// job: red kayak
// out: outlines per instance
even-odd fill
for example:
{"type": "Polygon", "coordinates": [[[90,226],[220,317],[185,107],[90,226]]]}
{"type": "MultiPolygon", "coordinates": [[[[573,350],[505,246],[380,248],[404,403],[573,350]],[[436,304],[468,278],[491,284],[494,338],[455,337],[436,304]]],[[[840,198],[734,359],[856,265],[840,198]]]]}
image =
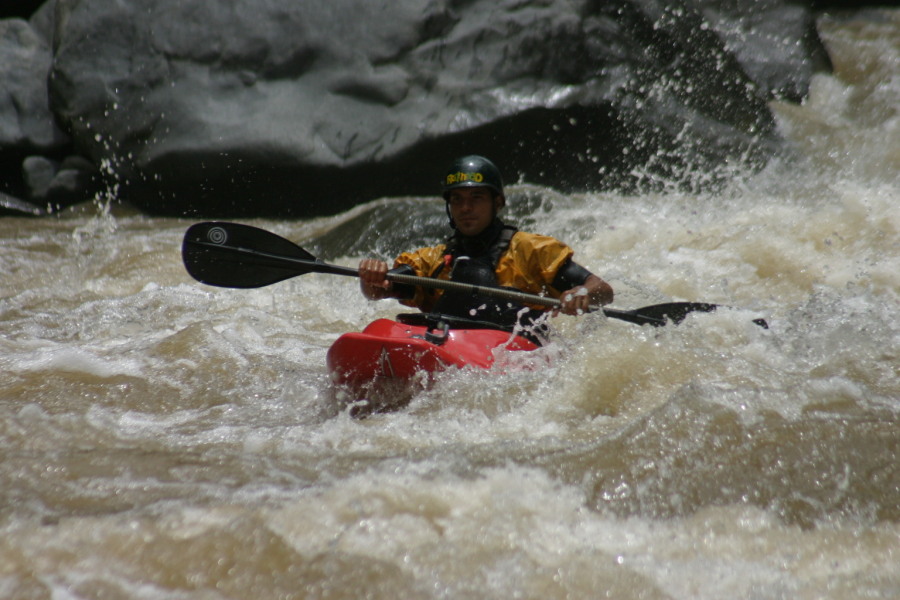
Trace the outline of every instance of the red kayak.
{"type": "MultiPolygon", "coordinates": [[[[370,323],[363,331],[343,334],[332,344],[327,354],[327,366],[335,383],[348,389],[357,396],[351,400],[361,399],[360,393],[367,393],[371,396],[375,388],[385,386],[395,389],[410,381],[418,374],[429,374],[451,368],[471,367],[489,369],[495,364],[495,350],[499,347],[514,351],[527,351],[536,349],[540,346],[533,341],[506,331],[490,328],[490,324],[453,318],[437,319],[424,315],[400,315],[401,322],[383,318],[370,323]]],[[[388,401],[392,406],[382,408],[394,408],[405,403],[399,397],[388,401]]]]}

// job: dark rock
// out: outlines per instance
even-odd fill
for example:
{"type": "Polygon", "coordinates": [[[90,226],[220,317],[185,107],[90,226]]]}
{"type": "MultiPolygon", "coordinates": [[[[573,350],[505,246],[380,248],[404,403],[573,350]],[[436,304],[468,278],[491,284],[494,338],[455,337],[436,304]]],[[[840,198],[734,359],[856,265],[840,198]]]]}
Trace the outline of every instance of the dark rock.
{"type": "Polygon", "coordinates": [[[43,216],[49,214],[49,211],[34,204],[0,191],[0,216],[43,216]]]}
{"type": "Polygon", "coordinates": [[[45,0],[4,0],[0,5],[0,19],[17,18],[28,18],[42,6],[45,0]]]}
{"type": "MultiPolygon", "coordinates": [[[[47,78],[51,62],[51,50],[47,41],[32,28],[28,22],[20,19],[0,20],[0,191],[17,198],[26,195],[27,185],[23,178],[23,161],[27,156],[44,154],[55,156],[64,150],[70,143],[68,138],[57,126],[49,107],[47,85],[47,78]]],[[[33,214],[32,209],[25,207],[25,214],[33,214]]],[[[15,204],[5,200],[7,208],[15,204]]]]}
{"type": "Polygon", "coordinates": [[[0,96],[0,147],[7,151],[18,149],[53,151],[61,148],[69,141],[56,125],[48,104],[47,77],[51,62],[50,48],[45,41],[26,21],[19,19],[0,20],[0,79],[3,83],[3,92],[0,96]]]}
{"type": "Polygon", "coordinates": [[[28,199],[37,204],[48,207],[48,211],[55,212],[62,208],[98,197],[101,191],[100,174],[92,163],[81,157],[76,156],[68,157],[60,163],[41,156],[30,156],[23,161],[24,179],[28,189],[28,199]]]}
{"type": "Polygon", "coordinates": [[[58,0],[55,11],[54,60],[50,81],[51,105],[80,152],[98,166],[123,197],[151,214],[297,217],[334,213],[379,196],[434,195],[442,169],[456,154],[477,152],[492,156],[510,180],[520,179],[569,191],[661,184],[675,179],[693,187],[715,182],[719,169],[762,164],[780,147],[766,103],[771,94],[793,98],[804,95],[810,74],[822,64],[809,13],[790,2],[657,2],[653,0],[545,0],[497,2],[493,0],[400,0],[389,3],[347,0],[322,3],[198,0],[187,4],[158,0],[58,0]],[[784,49],[759,41],[785,39],[784,49]]]}
{"type": "Polygon", "coordinates": [[[46,191],[46,202],[56,210],[75,204],[95,199],[109,199],[110,194],[105,190],[103,178],[97,168],[89,161],[79,156],[70,156],[63,160],[58,170],[54,175],[46,191]]]}
{"type": "Polygon", "coordinates": [[[41,156],[30,156],[25,159],[22,165],[25,182],[28,188],[29,197],[33,199],[46,199],[47,193],[59,166],[56,162],[41,156]]]}
{"type": "Polygon", "coordinates": [[[55,12],[57,0],[48,0],[40,6],[40,8],[34,12],[28,20],[35,32],[43,38],[47,42],[48,46],[51,44],[55,26],[55,12]]]}
{"type": "Polygon", "coordinates": [[[733,51],[736,58],[749,76],[767,96],[798,102],[808,94],[808,85],[813,73],[831,70],[830,60],[816,32],[813,13],[806,7],[799,4],[786,3],[781,0],[733,0],[720,2],[718,6],[705,6],[703,15],[717,33],[733,51]]]}
{"type": "Polygon", "coordinates": [[[831,10],[843,10],[854,11],[866,8],[874,8],[890,6],[891,3],[883,0],[878,1],[848,0],[812,0],[811,5],[813,9],[818,11],[831,10]]]}

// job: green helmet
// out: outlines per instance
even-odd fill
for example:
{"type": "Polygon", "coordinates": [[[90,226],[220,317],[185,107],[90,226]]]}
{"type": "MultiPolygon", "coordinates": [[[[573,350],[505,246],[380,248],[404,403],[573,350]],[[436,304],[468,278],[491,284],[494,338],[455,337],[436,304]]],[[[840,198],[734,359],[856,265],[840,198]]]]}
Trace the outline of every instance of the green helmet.
{"type": "Polygon", "coordinates": [[[476,155],[468,155],[455,160],[448,170],[442,182],[443,190],[443,197],[447,199],[452,189],[463,187],[489,187],[499,195],[503,195],[503,181],[499,170],[489,159],[476,155]]]}

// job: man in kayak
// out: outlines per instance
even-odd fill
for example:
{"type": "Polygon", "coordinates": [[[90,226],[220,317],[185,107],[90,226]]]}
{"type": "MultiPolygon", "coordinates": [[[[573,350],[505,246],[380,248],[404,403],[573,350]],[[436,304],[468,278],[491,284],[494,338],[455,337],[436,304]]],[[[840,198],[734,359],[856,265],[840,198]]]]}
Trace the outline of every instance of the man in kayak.
{"type": "MultiPolygon", "coordinates": [[[[571,315],[582,314],[591,305],[611,303],[614,292],[609,284],[572,260],[573,250],[554,238],[520,231],[500,220],[497,213],[506,205],[501,174],[491,160],[471,154],[453,162],[443,179],[443,196],[453,233],[445,243],[400,254],[390,272],[395,273],[454,280],[481,286],[510,287],[526,293],[545,295],[561,299],[559,311],[571,315]]],[[[530,325],[549,309],[538,306],[525,306],[508,301],[393,283],[386,278],[388,267],[386,262],[376,259],[363,259],[359,265],[361,292],[370,300],[395,298],[405,305],[419,308],[423,312],[487,321],[506,327],[517,324],[530,325]]]]}

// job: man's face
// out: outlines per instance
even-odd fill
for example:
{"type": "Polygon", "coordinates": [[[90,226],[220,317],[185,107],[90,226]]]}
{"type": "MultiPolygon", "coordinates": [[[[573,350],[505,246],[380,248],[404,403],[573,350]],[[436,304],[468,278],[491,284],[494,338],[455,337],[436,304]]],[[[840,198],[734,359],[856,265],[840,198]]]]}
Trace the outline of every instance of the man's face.
{"type": "Polygon", "coordinates": [[[451,217],[455,223],[458,230],[463,236],[474,236],[485,230],[491,223],[496,212],[501,207],[501,201],[499,197],[495,197],[493,191],[487,187],[463,187],[452,190],[447,200],[451,217]]]}

